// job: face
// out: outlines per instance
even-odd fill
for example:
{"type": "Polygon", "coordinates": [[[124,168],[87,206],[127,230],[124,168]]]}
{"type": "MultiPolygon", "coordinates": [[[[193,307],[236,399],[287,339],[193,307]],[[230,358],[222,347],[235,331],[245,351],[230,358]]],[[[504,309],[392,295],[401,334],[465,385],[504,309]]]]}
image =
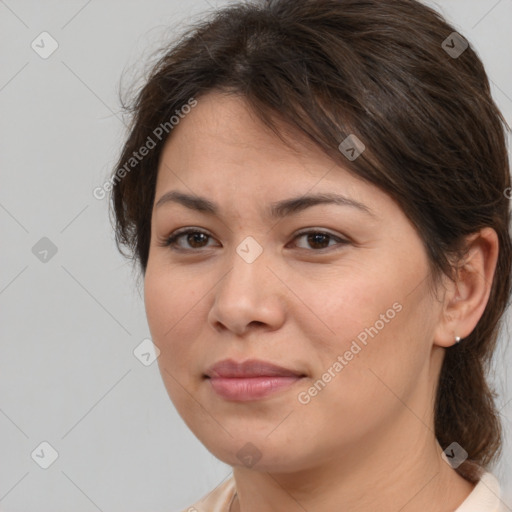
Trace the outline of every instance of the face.
{"type": "Polygon", "coordinates": [[[189,428],[213,454],[231,466],[246,464],[246,454],[259,459],[257,468],[287,471],[304,469],[339,456],[356,458],[363,448],[376,445],[384,432],[396,432],[397,440],[415,429],[405,430],[409,422],[420,423],[403,404],[425,411],[432,407],[431,395],[436,376],[430,357],[439,306],[428,290],[428,260],[420,238],[398,205],[386,193],[356,177],[297,134],[293,134],[291,149],[257,120],[241,98],[213,92],[200,98],[196,107],[175,127],[161,155],[151,225],[151,243],[145,279],[145,305],[152,338],[160,353],[158,364],[169,396],[189,428]],[[213,364],[226,359],[240,363],[255,358],[290,370],[295,377],[274,376],[260,367],[260,377],[219,378],[219,374],[205,376],[213,364]],[[160,201],[169,191],[206,199],[207,205],[168,196],[160,201]],[[307,196],[339,195],[339,202],[303,202],[307,196]],[[298,197],[295,207],[275,206],[298,197]]]}

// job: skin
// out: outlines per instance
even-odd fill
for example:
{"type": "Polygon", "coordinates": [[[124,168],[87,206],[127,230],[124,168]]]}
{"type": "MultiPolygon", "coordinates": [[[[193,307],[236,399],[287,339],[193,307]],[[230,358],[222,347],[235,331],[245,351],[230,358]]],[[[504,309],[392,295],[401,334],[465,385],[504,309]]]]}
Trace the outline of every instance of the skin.
{"type": "Polygon", "coordinates": [[[219,217],[169,202],[153,209],[151,244],[145,278],[145,306],[153,341],[160,350],[159,366],[168,394],[187,425],[212,454],[232,467],[238,494],[231,510],[244,512],[357,510],[361,511],[454,511],[474,488],[441,458],[442,449],[435,439],[433,423],[434,394],[446,346],[453,345],[455,336],[466,337],[474,329],[487,303],[498,251],[497,235],[489,227],[467,239],[471,249],[457,280],[438,283],[435,297],[430,291],[427,255],[419,235],[400,208],[385,192],[353,175],[291,129],[287,131],[294,146],[290,148],[257,120],[242,98],[209,91],[173,131],[164,148],[159,165],[155,202],[170,189],[203,196],[219,205],[219,217]],[[239,361],[257,357],[307,374],[300,382],[258,401],[236,402],[219,397],[203,377],[210,364],[229,357],[239,361]],[[299,403],[297,394],[308,390],[349,347],[358,334],[374,324],[397,302],[403,308],[380,330],[308,404],[299,403]],[[347,205],[317,205],[275,221],[266,214],[271,202],[317,192],[336,192],[367,205],[373,215],[347,205]],[[189,252],[162,246],[162,241],[179,228],[194,227],[210,235],[202,239],[183,236],[176,244],[189,252]],[[235,250],[247,236],[252,236],[264,251],[253,263],[247,263],[235,250]],[[255,466],[244,465],[236,454],[249,441],[262,456],[255,466]],[[295,233],[305,228],[334,235],[312,241],[295,233]]]}

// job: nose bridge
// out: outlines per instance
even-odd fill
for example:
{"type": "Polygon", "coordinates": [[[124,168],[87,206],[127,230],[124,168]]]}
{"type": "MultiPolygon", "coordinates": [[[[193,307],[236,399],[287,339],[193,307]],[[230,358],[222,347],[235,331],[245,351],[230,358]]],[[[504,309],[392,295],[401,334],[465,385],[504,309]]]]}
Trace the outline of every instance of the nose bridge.
{"type": "Polygon", "coordinates": [[[282,315],[279,305],[279,292],[276,287],[279,283],[266,266],[269,265],[268,254],[264,251],[262,246],[251,237],[247,237],[235,248],[231,257],[228,262],[229,268],[215,289],[215,295],[214,304],[210,313],[210,320],[222,323],[225,327],[240,333],[252,322],[268,324],[275,324],[282,315]]]}
{"type": "Polygon", "coordinates": [[[252,237],[246,237],[234,250],[229,262],[230,266],[230,270],[220,284],[219,292],[224,295],[228,295],[228,299],[232,299],[231,295],[235,295],[235,299],[238,303],[249,301],[254,304],[258,297],[265,294],[264,286],[268,285],[268,275],[269,271],[267,267],[268,261],[267,255],[260,244],[252,237]],[[262,286],[263,282],[267,284],[262,286]]]}

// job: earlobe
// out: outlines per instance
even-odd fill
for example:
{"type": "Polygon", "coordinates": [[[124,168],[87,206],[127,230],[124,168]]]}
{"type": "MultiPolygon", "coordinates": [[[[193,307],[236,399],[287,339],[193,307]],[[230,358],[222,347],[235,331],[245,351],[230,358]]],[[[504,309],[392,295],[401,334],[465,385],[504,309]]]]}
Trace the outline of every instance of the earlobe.
{"type": "Polygon", "coordinates": [[[483,314],[489,298],[497,262],[499,247],[498,237],[494,229],[487,227],[476,233],[466,237],[467,252],[462,262],[459,263],[453,282],[449,280],[449,285],[446,291],[439,320],[434,339],[436,345],[446,347],[454,345],[471,334],[483,314]]]}

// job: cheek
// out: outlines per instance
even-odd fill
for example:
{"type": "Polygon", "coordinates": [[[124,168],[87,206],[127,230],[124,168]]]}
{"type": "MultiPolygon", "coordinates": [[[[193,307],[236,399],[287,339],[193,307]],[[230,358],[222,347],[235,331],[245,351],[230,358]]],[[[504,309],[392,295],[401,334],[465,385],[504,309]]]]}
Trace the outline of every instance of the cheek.
{"type": "Polygon", "coordinates": [[[325,350],[321,358],[321,364],[315,367],[316,373],[298,393],[296,409],[303,424],[309,423],[313,430],[321,430],[329,440],[324,447],[324,441],[318,440],[319,445],[327,452],[332,448],[332,439],[336,439],[340,446],[347,446],[372,433],[376,433],[386,424],[401,415],[404,409],[403,402],[407,403],[424,364],[423,356],[417,351],[407,349],[408,340],[403,337],[407,327],[403,309],[378,332],[362,329],[359,317],[345,317],[348,324],[351,320],[351,327],[332,341],[329,350],[325,350]],[[366,344],[362,343],[356,336],[361,332],[366,335],[366,344]]]}
{"type": "Polygon", "coordinates": [[[387,277],[376,269],[359,268],[355,265],[350,268],[333,268],[333,272],[323,276],[321,280],[308,278],[301,281],[297,288],[297,294],[307,306],[308,310],[305,315],[297,315],[296,319],[301,321],[301,329],[309,334],[317,333],[316,338],[326,351],[330,348],[336,352],[348,350],[352,340],[359,338],[362,343],[375,332],[374,326],[377,321],[378,332],[384,331],[401,315],[395,310],[401,306],[393,306],[402,295],[389,271],[387,277]]]}
{"type": "Polygon", "coordinates": [[[146,314],[153,342],[160,350],[159,362],[174,372],[181,368],[183,372],[188,368],[187,363],[191,357],[191,350],[192,344],[188,341],[194,338],[196,330],[201,328],[201,322],[196,321],[202,306],[201,297],[205,294],[190,285],[190,280],[180,278],[178,272],[153,272],[148,265],[144,285],[144,294],[146,314]],[[168,276],[172,275],[172,279],[168,276]]]}
{"type": "Polygon", "coordinates": [[[198,318],[202,304],[201,299],[206,292],[190,286],[190,280],[179,276],[179,272],[153,272],[148,265],[144,285],[144,292],[146,313],[153,343],[161,350],[157,361],[162,379],[168,395],[175,407],[189,427],[193,431],[196,418],[201,415],[201,410],[197,406],[197,402],[190,396],[196,394],[197,376],[194,372],[195,364],[197,360],[197,348],[193,340],[198,338],[202,323],[198,318]]]}
{"type": "Polygon", "coordinates": [[[358,274],[354,273],[349,277],[330,281],[330,285],[323,287],[324,293],[318,293],[318,285],[313,290],[306,280],[298,292],[309,298],[310,312],[297,316],[301,323],[300,329],[311,342],[314,355],[312,366],[314,376],[313,383],[319,378],[317,390],[311,389],[311,399],[326,406],[335,402],[345,410],[358,410],[362,416],[372,402],[380,400],[377,405],[390,404],[388,400],[397,401],[390,389],[399,395],[406,395],[408,390],[414,383],[429,357],[429,341],[433,328],[431,311],[432,305],[425,286],[420,286],[412,293],[415,284],[412,279],[405,279],[391,267],[385,272],[358,274]]]}

